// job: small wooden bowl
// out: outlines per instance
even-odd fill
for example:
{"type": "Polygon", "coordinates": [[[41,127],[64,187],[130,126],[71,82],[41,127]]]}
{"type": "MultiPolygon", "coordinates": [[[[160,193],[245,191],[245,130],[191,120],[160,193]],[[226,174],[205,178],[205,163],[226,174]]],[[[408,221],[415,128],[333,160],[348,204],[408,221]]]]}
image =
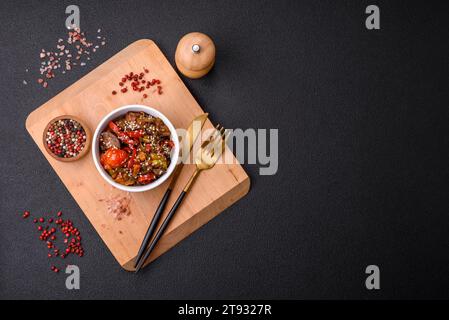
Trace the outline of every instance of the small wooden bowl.
{"type": "Polygon", "coordinates": [[[84,122],[77,117],[70,115],[63,115],[52,119],[46,126],[43,132],[43,144],[45,149],[50,156],[59,161],[66,162],[70,162],[75,161],[83,157],[88,151],[90,147],[91,141],[91,133],[89,129],[84,122]],[[83,128],[85,132],[86,136],[86,141],[84,147],[79,154],[73,157],[67,158],[59,157],[52,152],[48,147],[46,141],[46,135],[50,125],[57,121],[64,119],[69,119],[74,120],[80,124],[83,128]]]}

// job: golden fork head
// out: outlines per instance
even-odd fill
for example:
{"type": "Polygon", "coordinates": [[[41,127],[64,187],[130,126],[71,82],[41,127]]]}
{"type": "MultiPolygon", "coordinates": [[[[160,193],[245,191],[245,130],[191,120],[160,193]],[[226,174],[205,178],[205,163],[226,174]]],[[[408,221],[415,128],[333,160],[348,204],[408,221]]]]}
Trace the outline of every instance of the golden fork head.
{"type": "Polygon", "coordinates": [[[211,169],[219,159],[225,149],[226,141],[229,136],[229,132],[219,125],[217,125],[214,131],[207,140],[203,142],[200,148],[195,156],[196,169],[184,188],[183,192],[188,192],[194,181],[201,171],[204,170],[211,169]]]}
{"type": "Polygon", "coordinates": [[[198,170],[204,170],[211,169],[215,164],[218,160],[221,155],[224,151],[226,143],[226,141],[229,136],[229,132],[227,132],[223,126],[217,125],[214,131],[207,140],[202,143],[201,147],[198,151],[195,158],[195,162],[198,170]]]}

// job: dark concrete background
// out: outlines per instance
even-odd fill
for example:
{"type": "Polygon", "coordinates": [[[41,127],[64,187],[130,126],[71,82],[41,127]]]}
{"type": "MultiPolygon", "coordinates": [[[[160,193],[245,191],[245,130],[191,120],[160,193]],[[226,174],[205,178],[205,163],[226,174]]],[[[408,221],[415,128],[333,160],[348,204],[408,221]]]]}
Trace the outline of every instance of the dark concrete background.
{"type": "Polygon", "coordinates": [[[448,47],[447,6],[439,2],[381,1],[7,1],[0,2],[1,179],[0,224],[0,298],[83,298],[164,299],[271,298],[449,298],[448,170],[448,47]],[[218,49],[216,68],[204,80],[183,80],[212,119],[232,128],[279,128],[280,169],[276,176],[259,176],[256,165],[244,166],[253,180],[250,194],[174,248],[136,276],[121,269],[25,130],[25,119],[30,112],[132,42],[141,38],[153,38],[172,63],[176,45],[181,36],[192,31],[202,31],[213,37],[218,49]],[[78,68],[52,82],[47,91],[35,84],[39,49],[53,47],[57,39],[64,36],[65,7],[70,4],[80,5],[82,29],[93,34],[100,26],[108,38],[108,45],[96,54],[85,68],[78,68]],[[55,275],[50,271],[45,247],[37,241],[31,221],[23,221],[19,214],[26,209],[35,213],[62,210],[82,229],[86,251],[85,258],[68,260],[81,268],[81,290],[66,291],[64,274],[55,275]],[[365,7],[373,2],[381,8],[381,31],[368,31],[365,27],[365,7]],[[376,292],[365,290],[365,267],[371,264],[379,265],[381,272],[381,290],[376,292]],[[22,79],[30,80],[27,86],[22,85],[22,79]]]}

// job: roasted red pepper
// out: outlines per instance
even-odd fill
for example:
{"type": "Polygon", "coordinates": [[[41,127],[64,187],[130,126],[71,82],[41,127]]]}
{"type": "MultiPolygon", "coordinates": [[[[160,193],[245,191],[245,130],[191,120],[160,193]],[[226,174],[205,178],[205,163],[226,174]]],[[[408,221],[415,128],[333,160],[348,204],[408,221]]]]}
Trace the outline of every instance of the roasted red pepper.
{"type": "Polygon", "coordinates": [[[120,140],[124,143],[125,143],[131,146],[137,144],[137,142],[132,139],[125,133],[121,131],[120,131],[116,133],[119,139],[120,140]]]}
{"type": "Polygon", "coordinates": [[[132,154],[129,159],[128,164],[128,168],[132,168],[135,162],[136,154],[137,152],[135,148],[132,148],[132,154]]]}
{"type": "Polygon", "coordinates": [[[114,133],[119,134],[120,131],[121,133],[121,129],[112,121],[110,121],[108,125],[108,126],[114,133]]]}
{"type": "Polygon", "coordinates": [[[142,130],[138,130],[134,131],[130,131],[125,133],[131,138],[139,138],[144,135],[144,131],[142,130]]]}
{"type": "Polygon", "coordinates": [[[156,177],[153,173],[150,173],[143,175],[138,178],[138,182],[141,184],[147,184],[155,180],[156,178],[156,177]]]}
{"type": "Polygon", "coordinates": [[[118,135],[118,137],[122,142],[127,144],[131,146],[134,145],[138,144],[138,142],[132,139],[125,134],[126,133],[120,132],[118,135]]]}
{"type": "Polygon", "coordinates": [[[108,126],[118,137],[121,141],[125,143],[130,145],[134,145],[138,143],[129,137],[127,133],[125,133],[112,121],[110,121],[108,125],[108,126]]]}

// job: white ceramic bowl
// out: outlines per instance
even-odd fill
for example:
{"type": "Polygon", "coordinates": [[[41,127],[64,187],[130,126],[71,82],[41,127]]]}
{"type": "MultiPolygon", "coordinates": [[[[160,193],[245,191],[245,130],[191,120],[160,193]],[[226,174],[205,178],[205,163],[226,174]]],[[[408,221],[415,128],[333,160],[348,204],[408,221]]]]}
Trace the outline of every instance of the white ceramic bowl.
{"type": "Polygon", "coordinates": [[[127,105],[114,110],[103,118],[98,125],[93,136],[92,147],[92,155],[96,167],[101,176],[111,185],[121,190],[129,192],[144,192],[155,188],[163,183],[171,174],[174,170],[178,160],[180,146],[177,134],[175,129],[171,122],[160,112],[150,107],[139,105],[127,105]],[[100,163],[100,158],[99,141],[100,135],[107,126],[109,122],[125,114],[130,111],[143,112],[161,119],[169,129],[171,133],[171,138],[174,143],[174,147],[171,152],[171,162],[165,173],[156,180],[146,185],[140,186],[126,186],[115,182],[109,174],[105,170],[100,163]]]}

